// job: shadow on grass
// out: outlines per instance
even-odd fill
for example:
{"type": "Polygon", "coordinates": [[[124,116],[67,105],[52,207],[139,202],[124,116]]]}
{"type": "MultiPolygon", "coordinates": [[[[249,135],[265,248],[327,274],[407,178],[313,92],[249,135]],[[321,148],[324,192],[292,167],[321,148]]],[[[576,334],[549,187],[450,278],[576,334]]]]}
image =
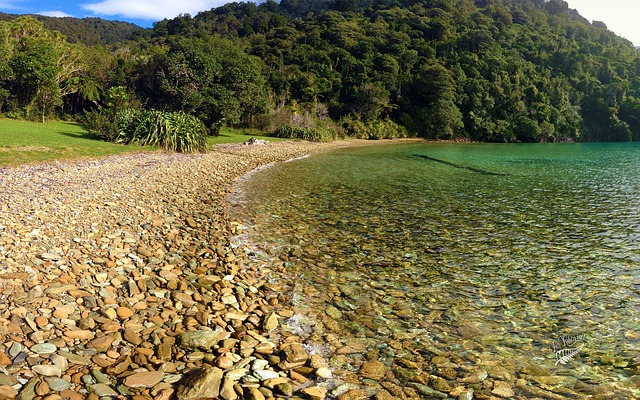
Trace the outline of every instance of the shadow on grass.
{"type": "Polygon", "coordinates": [[[95,134],[91,133],[87,131],[78,124],[70,123],[65,123],[65,125],[72,126],[76,128],[80,127],[83,131],[74,130],[76,131],[64,131],[60,130],[56,132],[61,135],[73,138],[92,140],[104,142],[104,139],[95,134]]]}

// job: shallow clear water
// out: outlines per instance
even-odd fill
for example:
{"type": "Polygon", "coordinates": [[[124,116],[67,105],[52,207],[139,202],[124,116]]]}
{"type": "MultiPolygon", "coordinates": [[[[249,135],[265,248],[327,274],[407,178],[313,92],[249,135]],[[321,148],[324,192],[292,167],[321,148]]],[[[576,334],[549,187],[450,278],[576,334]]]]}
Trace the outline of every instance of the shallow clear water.
{"type": "MultiPolygon", "coordinates": [[[[312,319],[312,340],[331,342],[339,334],[343,344],[359,338],[393,369],[395,357],[424,360],[425,366],[436,353],[452,358],[461,372],[477,367],[487,355],[508,366],[514,379],[524,364],[540,366],[548,372],[578,378],[570,381],[574,393],[590,393],[607,384],[622,396],[632,397],[639,384],[629,379],[638,373],[640,354],[640,144],[528,144],[516,145],[415,143],[345,149],[294,161],[261,171],[242,184],[245,202],[237,208],[238,216],[251,226],[248,240],[287,260],[294,283],[297,310],[312,319]],[[584,346],[565,364],[557,363],[556,350],[584,346]],[[580,338],[576,344],[562,342],[562,335],[580,338]]],[[[358,359],[333,359],[343,369],[357,371],[358,359]]]]}

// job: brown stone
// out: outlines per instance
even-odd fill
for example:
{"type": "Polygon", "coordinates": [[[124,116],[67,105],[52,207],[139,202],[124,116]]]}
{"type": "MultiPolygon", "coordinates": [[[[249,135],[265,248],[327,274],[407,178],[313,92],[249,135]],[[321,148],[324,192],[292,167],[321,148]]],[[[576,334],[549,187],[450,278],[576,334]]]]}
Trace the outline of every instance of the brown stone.
{"type": "Polygon", "coordinates": [[[57,309],[52,312],[53,317],[60,319],[65,319],[69,317],[69,315],[65,310],[61,309],[57,309]]]}
{"type": "Polygon", "coordinates": [[[282,350],[285,356],[286,361],[290,363],[306,362],[309,358],[309,354],[305,351],[303,346],[298,343],[290,343],[292,344],[287,344],[283,346],[282,350]]]}
{"type": "Polygon", "coordinates": [[[248,400],[265,400],[265,396],[256,388],[250,388],[247,390],[245,390],[245,399],[248,400]]]}
{"type": "Polygon", "coordinates": [[[368,361],[363,364],[360,371],[360,375],[366,378],[376,380],[380,380],[384,378],[387,372],[387,367],[382,363],[378,361],[368,361]]]}
{"type": "Polygon", "coordinates": [[[198,368],[189,372],[177,385],[176,396],[178,400],[194,400],[204,398],[217,398],[220,394],[223,372],[221,369],[214,367],[205,367],[203,368],[198,368]]]}
{"type": "Polygon", "coordinates": [[[375,400],[394,400],[398,398],[392,395],[386,390],[382,390],[375,394],[375,400]]]}
{"type": "Polygon", "coordinates": [[[161,381],[164,377],[164,373],[160,371],[151,371],[147,372],[138,372],[128,376],[124,380],[124,385],[135,388],[139,388],[152,387],[161,381]]]}
{"type": "Polygon", "coordinates": [[[341,347],[336,350],[336,354],[340,355],[349,354],[363,353],[367,350],[365,346],[360,344],[355,344],[357,345],[350,345],[341,347]]]}
{"type": "Polygon", "coordinates": [[[47,382],[43,380],[41,380],[35,387],[35,393],[40,396],[48,395],[47,394],[51,391],[47,382]]]}
{"type": "Polygon", "coordinates": [[[171,360],[172,356],[172,348],[170,344],[166,343],[162,343],[160,344],[159,344],[156,350],[156,357],[160,360],[167,361],[171,360]]]}
{"type": "Polygon", "coordinates": [[[231,357],[224,355],[223,355],[216,360],[216,365],[220,368],[224,370],[224,369],[228,369],[232,367],[235,363],[231,357]]]}
{"type": "Polygon", "coordinates": [[[101,337],[96,338],[87,343],[86,347],[93,348],[100,353],[107,352],[114,340],[114,338],[110,336],[106,335],[101,337]]]}
{"type": "Polygon", "coordinates": [[[152,254],[147,248],[140,246],[139,248],[138,246],[137,253],[140,255],[144,257],[151,257],[152,255],[152,254]]]}
{"type": "Polygon", "coordinates": [[[513,386],[508,382],[499,381],[495,381],[494,386],[491,392],[494,395],[503,398],[512,398],[514,395],[513,386]]]}
{"type": "Polygon", "coordinates": [[[85,340],[90,340],[94,338],[95,337],[95,333],[91,331],[87,330],[69,330],[71,331],[66,331],[64,332],[64,336],[65,336],[72,339],[85,340]]]}
{"type": "Polygon", "coordinates": [[[369,399],[369,395],[366,390],[360,389],[352,389],[341,395],[336,398],[339,400],[365,400],[369,399]]]}
{"type": "Polygon", "coordinates": [[[12,364],[12,360],[3,352],[0,352],[0,366],[4,366],[4,367],[8,366],[12,364]]]}
{"type": "Polygon", "coordinates": [[[235,400],[239,397],[235,389],[235,383],[233,380],[229,379],[225,379],[223,383],[222,387],[220,390],[220,397],[221,397],[225,400],[235,400]]]}
{"type": "Polygon", "coordinates": [[[12,400],[16,398],[18,394],[16,390],[16,389],[10,386],[0,386],[0,399],[5,400],[12,400]]]}
{"type": "Polygon", "coordinates": [[[130,308],[122,306],[116,309],[117,316],[121,319],[126,319],[130,318],[133,314],[133,312],[130,308]]]}
{"type": "Polygon", "coordinates": [[[136,332],[132,329],[126,328],[123,335],[124,339],[131,343],[135,345],[140,345],[143,341],[142,337],[141,337],[140,333],[136,332]]]}
{"type": "Polygon", "coordinates": [[[169,388],[161,391],[154,399],[155,400],[169,400],[173,398],[174,390],[173,388],[169,388]]]}
{"type": "Polygon", "coordinates": [[[274,312],[270,312],[265,318],[263,322],[263,330],[267,332],[269,332],[277,328],[279,323],[278,322],[278,315],[274,312]]]}
{"type": "Polygon", "coordinates": [[[313,400],[321,400],[325,399],[327,391],[327,389],[323,387],[319,387],[315,386],[317,387],[308,387],[301,390],[301,392],[308,396],[313,400]]]}
{"type": "Polygon", "coordinates": [[[430,379],[430,383],[433,388],[438,391],[443,392],[448,392],[452,390],[452,388],[446,380],[440,377],[435,376],[430,379]]]}
{"type": "Polygon", "coordinates": [[[115,363],[115,360],[106,357],[102,354],[98,354],[100,355],[96,355],[91,358],[92,362],[99,366],[99,367],[104,368],[109,367],[115,363]]]}

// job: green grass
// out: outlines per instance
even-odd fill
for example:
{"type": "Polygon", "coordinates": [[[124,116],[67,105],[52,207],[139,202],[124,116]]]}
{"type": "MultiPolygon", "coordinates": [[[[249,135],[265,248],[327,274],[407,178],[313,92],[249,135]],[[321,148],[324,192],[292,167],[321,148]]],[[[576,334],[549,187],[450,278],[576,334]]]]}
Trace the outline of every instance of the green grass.
{"type": "Polygon", "coordinates": [[[219,136],[213,137],[209,137],[207,143],[211,145],[229,143],[242,143],[247,141],[253,137],[257,139],[272,141],[279,141],[284,140],[279,138],[262,136],[262,132],[256,129],[242,129],[225,127],[221,129],[219,136]]]}
{"type": "Polygon", "coordinates": [[[121,153],[147,151],[156,151],[156,148],[145,148],[138,146],[127,146],[98,140],[89,135],[83,127],[78,124],[58,121],[54,122],[42,123],[0,119],[0,165],[15,165],[29,163],[38,163],[59,160],[66,160],[82,158],[93,158],[121,153]]]}
{"type": "MultiPolygon", "coordinates": [[[[142,147],[138,145],[129,145],[117,144],[96,139],[91,135],[80,125],[75,123],[58,121],[45,123],[30,122],[7,119],[0,119],[0,166],[40,163],[61,160],[70,160],[84,158],[93,158],[124,153],[148,151],[158,151],[158,147],[142,147]]],[[[252,137],[274,141],[283,140],[276,138],[260,136],[260,132],[256,130],[223,128],[219,136],[207,138],[207,144],[211,146],[216,144],[245,142],[252,137]]]]}

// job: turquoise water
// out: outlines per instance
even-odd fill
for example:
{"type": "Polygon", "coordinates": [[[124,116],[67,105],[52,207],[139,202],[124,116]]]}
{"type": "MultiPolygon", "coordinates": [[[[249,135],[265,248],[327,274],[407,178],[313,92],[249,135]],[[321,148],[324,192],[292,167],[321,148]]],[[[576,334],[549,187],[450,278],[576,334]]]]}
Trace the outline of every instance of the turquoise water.
{"type": "Polygon", "coordinates": [[[237,213],[250,227],[248,240],[288,263],[294,304],[307,325],[303,332],[326,349],[337,371],[356,374],[366,356],[336,356],[335,348],[360,341],[394,372],[396,383],[407,384],[416,373],[403,360],[419,363],[422,370],[437,375],[431,362],[436,355],[448,357],[457,373],[446,376],[450,384],[475,388],[476,394],[492,390],[468,384],[464,378],[487,366],[487,359],[506,368],[509,376],[489,377],[509,381],[515,394],[528,395],[516,380],[560,395],[615,393],[622,398],[633,398],[640,386],[635,377],[640,367],[640,144],[451,144],[413,143],[345,149],[294,161],[258,172],[243,185],[246,202],[237,213]],[[528,378],[534,365],[539,373],[567,377],[553,387],[528,378]],[[578,349],[563,365],[555,350],[578,349]]]}

